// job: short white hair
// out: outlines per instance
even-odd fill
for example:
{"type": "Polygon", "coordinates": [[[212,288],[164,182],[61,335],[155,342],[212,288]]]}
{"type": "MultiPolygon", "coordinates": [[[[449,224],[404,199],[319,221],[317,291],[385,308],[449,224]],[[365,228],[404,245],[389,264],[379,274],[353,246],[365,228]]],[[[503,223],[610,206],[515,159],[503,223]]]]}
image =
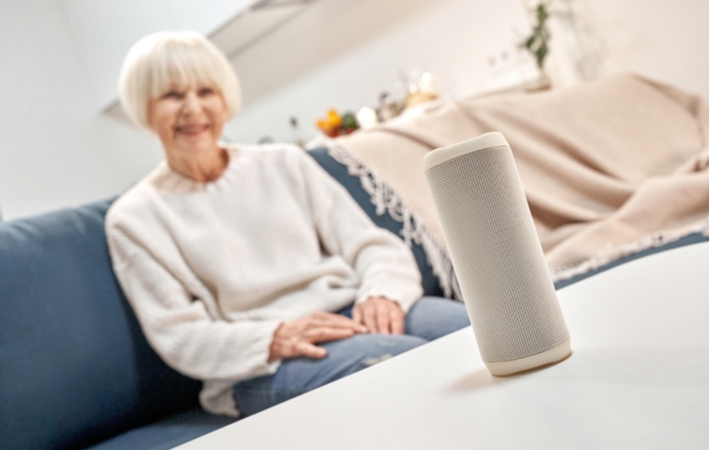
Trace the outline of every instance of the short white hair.
{"type": "Polygon", "coordinates": [[[172,88],[200,87],[205,86],[216,90],[224,99],[229,119],[237,114],[241,105],[241,93],[238,79],[231,65],[221,51],[207,39],[198,33],[191,31],[182,31],[174,32],[166,31],[149,35],[138,41],[127,54],[121,71],[119,87],[121,104],[133,121],[140,126],[150,130],[147,114],[149,101],[162,95],[172,88]]]}

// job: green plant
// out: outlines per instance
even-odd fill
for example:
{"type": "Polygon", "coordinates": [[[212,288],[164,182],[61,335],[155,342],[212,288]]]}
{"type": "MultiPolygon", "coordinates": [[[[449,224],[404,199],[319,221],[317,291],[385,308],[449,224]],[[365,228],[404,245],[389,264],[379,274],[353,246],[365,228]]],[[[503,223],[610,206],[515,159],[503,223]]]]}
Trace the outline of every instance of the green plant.
{"type": "Polygon", "coordinates": [[[530,35],[520,43],[520,47],[524,48],[534,56],[538,67],[542,72],[544,61],[549,51],[548,43],[551,37],[547,22],[550,16],[548,10],[549,6],[549,2],[545,1],[541,1],[533,10],[534,22],[533,27],[530,35]]]}

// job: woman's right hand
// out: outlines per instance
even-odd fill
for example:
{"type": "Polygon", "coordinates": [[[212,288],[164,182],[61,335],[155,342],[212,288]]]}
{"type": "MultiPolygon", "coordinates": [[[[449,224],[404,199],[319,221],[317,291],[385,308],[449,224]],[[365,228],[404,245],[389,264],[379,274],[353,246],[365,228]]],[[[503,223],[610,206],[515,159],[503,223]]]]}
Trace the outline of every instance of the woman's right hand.
{"type": "Polygon", "coordinates": [[[341,315],[318,311],[296,320],[283,322],[277,329],[270,347],[269,363],[281,359],[303,356],[320,359],[326,356],[327,352],[326,348],[315,346],[319,343],[349,338],[358,333],[367,333],[367,328],[351,319],[341,315]]]}

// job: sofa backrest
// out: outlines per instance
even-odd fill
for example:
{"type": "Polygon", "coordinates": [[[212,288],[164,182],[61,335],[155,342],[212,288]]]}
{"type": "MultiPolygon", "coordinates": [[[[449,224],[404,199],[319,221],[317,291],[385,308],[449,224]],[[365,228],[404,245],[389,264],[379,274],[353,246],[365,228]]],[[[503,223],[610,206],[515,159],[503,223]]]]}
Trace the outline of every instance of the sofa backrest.
{"type": "MultiPolygon", "coordinates": [[[[396,220],[386,212],[378,212],[376,206],[372,201],[371,196],[364,188],[359,175],[349,173],[348,167],[331,156],[327,147],[319,147],[308,150],[308,154],[315,159],[318,164],[344,187],[355,201],[377,226],[388,230],[402,239],[403,220],[396,220]]],[[[424,295],[433,296],[445,296],[440,284],[439,277],[435,274],[421,242],[411,242],[409,245],[421,275],[421,281],[424,295]]],[[[388,185],[386,189],[393,190],[388,185]]]]}
{"type": "Polygon", "coordinates": [[[197,405],[200,383],[185,377],[165,365],[148,344],[113,274],[105,240],[104,217],[112,199],[73,209],[68,209],[32,218],[0,223],[0,402],[0,447],[16,449],[63,448],[80,448],[106,439],[121,432],[197,405]]]}

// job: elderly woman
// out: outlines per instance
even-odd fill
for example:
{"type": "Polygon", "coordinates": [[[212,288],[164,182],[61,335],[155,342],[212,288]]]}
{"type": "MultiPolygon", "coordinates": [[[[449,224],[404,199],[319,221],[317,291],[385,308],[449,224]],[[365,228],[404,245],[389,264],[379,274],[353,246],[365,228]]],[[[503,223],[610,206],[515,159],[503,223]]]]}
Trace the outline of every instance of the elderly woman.
{"type": "Polygon", "coordinates": [[[168,364],[185,375],[204,381],[200,399],[204,409],[216,414],[249,415],[468,325],[465,309],[457,302],[421,297],[420,277],[411,252],[396,236],[375,226],[347,193],[304,152],[293,145],[253,146],[220,143],[224,123],[238,112],[241,100],[237,78],[227,60],[209,41],[194,32],[165,32],[145,37],[130,50],[121,74],[121,101],[135,122],[159,136],[166,160],[113,204],[107,216],[106,226],[113,267],[150,344],[168,364]]]}

